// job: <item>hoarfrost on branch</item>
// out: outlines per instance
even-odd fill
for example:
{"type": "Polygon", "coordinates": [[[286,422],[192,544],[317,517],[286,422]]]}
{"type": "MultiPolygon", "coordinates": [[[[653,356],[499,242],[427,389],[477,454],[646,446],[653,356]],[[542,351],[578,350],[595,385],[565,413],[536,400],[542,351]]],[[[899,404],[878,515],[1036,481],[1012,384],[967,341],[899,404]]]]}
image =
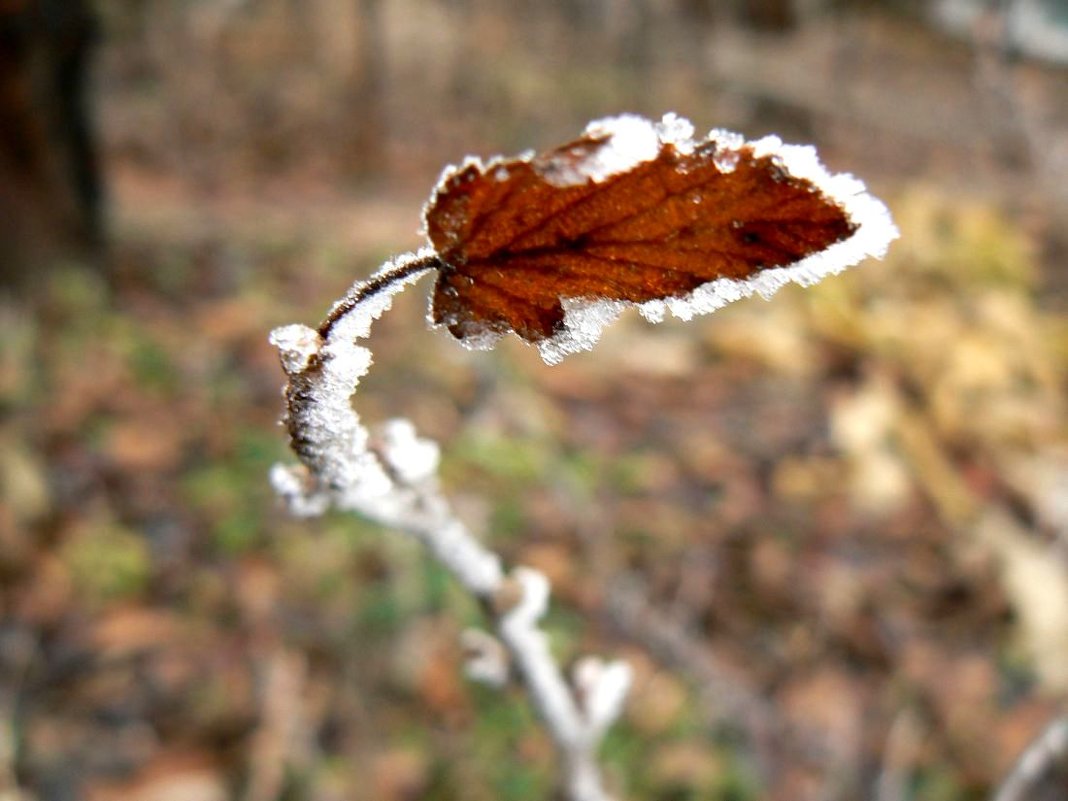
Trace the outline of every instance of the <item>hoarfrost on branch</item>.
{"type": "Polygon", "coordinates": [[[367,282],[359,283],[335,305],[327,335],[305,326],[291,325],[276,329],[271,336],[288,377],[286,425],[301,463],[295,466],[276,465],[271,471],[271,483],[295,515],[314,516],[333,508],[356,513],[415,537],[471,594],[493,609],[514,589],[519,588],[518,601],[494,615],[495,637],[486,632],[467,632],[463,637],[469,653],[468,676],[497,686],[513,675],[522,681],[561,756],[563,781],[571,801],[609,801],[596,762],[596,749],[605,730],[620,715],[630,682],[630,669],[622,662],[590,661],[598,670],[587,669],[570,684],[550,651],[548,636],[538,627],[549,606],[550,586],[543,573],[522,566],[506,574],[498,556],[484,547],[455,515],[437,486],[438,451],[436,443],[419,437],[410,421],[395,419],[367,431],[352,407],[351,397],[372,363],[371,351],[357,343],[369,335],[372,323],[391,306],[392,296],[431,268],[418,269],[418,261],[427,257],[422,251],[391,262],[367,282]],[[377,278],[402,273],[409,265],[416,268],[365,297],[361,290],[377,278]]]}

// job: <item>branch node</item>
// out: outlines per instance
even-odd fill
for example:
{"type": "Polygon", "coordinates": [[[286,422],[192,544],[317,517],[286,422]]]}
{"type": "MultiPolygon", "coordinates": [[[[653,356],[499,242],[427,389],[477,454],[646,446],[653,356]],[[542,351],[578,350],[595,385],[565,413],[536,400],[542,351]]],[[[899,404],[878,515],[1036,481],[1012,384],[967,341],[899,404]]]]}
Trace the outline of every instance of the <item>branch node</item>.
{"type": "Polygon", "coordinates": [[[461,644],[466,656],[465,673],[469,679],[497,689],[503,688],[508,682],[510,675],[510,660],[504,646],[497,638],[482,630],[470,628],[463,631],[461,635],[461,644]]]}

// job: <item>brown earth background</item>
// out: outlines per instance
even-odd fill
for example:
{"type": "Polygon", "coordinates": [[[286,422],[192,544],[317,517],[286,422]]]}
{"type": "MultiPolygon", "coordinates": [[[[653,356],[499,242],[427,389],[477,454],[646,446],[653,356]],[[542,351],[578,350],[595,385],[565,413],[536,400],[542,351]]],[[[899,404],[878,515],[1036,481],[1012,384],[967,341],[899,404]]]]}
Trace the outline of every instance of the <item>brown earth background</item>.
{"type": "MultiPolygon", "coordinates": [[[[269,491],[266,470],[287,455],[280,417],[282,375],[266,335],[276,324],[319,321],[335,297],[391,255],[420,246],[419,210],[443,166],[463,158],[554,146],[609,113],[677,111],[697,124],[814,143],[831,169],[859,174],[891,207],[903,234],[885,262],[871,262],[809,290],[785,289],[770,303],[754,299],[692,323],[620,320],[596,350],[549,369],[516,340],[474,355],[425,325],[425,286],[410,289],[374,331],[375,365],[357,402],[367,421],[403,414],[443,445],[446,488],[472,528],[511,562],[535,565],[553,578],[556,602],[548,625],[564,661],[590,652],[628,659],[637,677],[627,711],[602,750],[608,781],[624,799],[961,801],[986,798],[1022,748],[1064,709],[1068,691],[1068,68],[1033,56],[994,11],[947,30],[926,3],[456,0],[132,0],[99,4],[100,36],[91,94],[107,192],[104,256],[42,261],[36,287],[4,299],[0,319],[0,795],[23,801],[187,801],[303,799],[518,801],[552,798],[554,753],[520,691],[499,693],[465,682],[458,635],[480,612],[411,542],[354,519],[289,520],[269,491]]],[[[1068,799],[1063,775],[1044,799],[1068,799]]]]}

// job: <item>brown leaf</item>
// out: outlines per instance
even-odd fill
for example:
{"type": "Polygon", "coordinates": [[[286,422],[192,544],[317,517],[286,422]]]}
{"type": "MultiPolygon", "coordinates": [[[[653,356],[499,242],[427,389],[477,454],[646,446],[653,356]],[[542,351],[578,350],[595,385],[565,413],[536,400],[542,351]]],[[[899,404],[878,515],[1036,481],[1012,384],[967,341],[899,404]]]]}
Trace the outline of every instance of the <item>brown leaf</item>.
{"type": "Polygon", "coordinates": [[[474,339],[511,330],[533,344],[549,338],[565,328],[563,298],[605,299],[635,303],[682,296],[717,278],[746,279],[766,269],[789,265],[850,236],[858,225],[810,182],[790,176],[774,156],[758,156],[750,145],[735,148],[716,138],[686,148],[662,141],[655,155],[614,172],[600,173],[601,162],[614,157],[616,131],[589,132],[575,141],[531,159],[496,160],[486,165],[471,161],[446,176],[426,211],[427,232],[442,261],[432,303],[433,322],[446,325],[458,339],[474,339]]]}

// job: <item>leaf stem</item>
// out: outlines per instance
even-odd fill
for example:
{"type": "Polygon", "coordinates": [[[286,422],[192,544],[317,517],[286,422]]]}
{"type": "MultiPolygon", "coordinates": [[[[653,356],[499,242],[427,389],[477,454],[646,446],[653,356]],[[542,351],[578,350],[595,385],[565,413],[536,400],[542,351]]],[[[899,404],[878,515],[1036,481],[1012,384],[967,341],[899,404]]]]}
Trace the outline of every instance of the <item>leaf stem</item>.
{"type": "Polygon", "coordinates": [[[439,271],[445,264],[434,252],[423,256],[401,261],[393,269],[379,273],[370,279],[356,286],[334,306],[319,326],[318,333],[323,339],[327,338],[333,327],[337,322],[362,302],[395,284],[417,273],[434,269],[439,271]]]}

